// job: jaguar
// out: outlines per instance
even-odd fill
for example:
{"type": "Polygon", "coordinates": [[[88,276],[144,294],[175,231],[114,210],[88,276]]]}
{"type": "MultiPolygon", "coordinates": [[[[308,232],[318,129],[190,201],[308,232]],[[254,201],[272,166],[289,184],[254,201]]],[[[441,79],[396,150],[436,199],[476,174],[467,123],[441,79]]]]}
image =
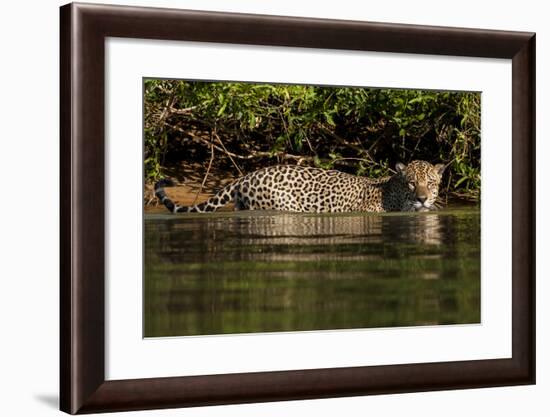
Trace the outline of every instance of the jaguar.
{"type": "Polygon", "coordinates": [[[333,212],[368,212],[419,211],[434,210],[442,177],[445,168],[444,164],[432,164],[426,161],[416,160],[408,164],[396,163],[395,174],[376,179],[348,174],[340,171],[295,165],[280,165],[263,168],[247,174],[227,185],[206,201],[190,206],[181,206],[172,201],[165,192],[165,187],[175,185],[171,180],[165,179],[158,181],[155,185],[155,195],[166,208],[172,213],[193,212],[212,212],[233,201],[235,210],[271,210],[314,213],[333,212]]]}

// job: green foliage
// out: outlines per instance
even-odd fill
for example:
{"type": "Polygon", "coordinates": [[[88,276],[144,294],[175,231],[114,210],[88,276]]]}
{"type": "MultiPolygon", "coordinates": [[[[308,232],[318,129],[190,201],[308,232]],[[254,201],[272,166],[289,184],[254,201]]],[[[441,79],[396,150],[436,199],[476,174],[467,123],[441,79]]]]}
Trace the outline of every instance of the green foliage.
{"type": "Polygon", "coordinates": [[[216,148],[216,166],[235,170],[237,165],[245,171],[279,163],[298,163],[338,169],[360,175],[376,177],[390,174],[395,163],[421,159],[449,164],[444,180],[444,192],[478,198],[480,186],[480,94],[476,93],[289,85],[280,85],[222,82],[193,82],[169,80],[145,80],[145,175],[149,182],[162,176],[163,167],[186,161],[208,161],[212,147],[216,148]]]}

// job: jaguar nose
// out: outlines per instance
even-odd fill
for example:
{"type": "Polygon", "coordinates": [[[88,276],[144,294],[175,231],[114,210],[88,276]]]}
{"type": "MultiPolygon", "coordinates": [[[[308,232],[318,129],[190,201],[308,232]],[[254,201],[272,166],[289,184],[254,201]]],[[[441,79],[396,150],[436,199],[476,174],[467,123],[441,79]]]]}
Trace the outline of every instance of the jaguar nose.
{"type": "Polygon", "coordinates": [[[417,196],[417,200],[421,203],[424,204],[424,203],[427,199],[427,197],[425,196],[417,196]]]}

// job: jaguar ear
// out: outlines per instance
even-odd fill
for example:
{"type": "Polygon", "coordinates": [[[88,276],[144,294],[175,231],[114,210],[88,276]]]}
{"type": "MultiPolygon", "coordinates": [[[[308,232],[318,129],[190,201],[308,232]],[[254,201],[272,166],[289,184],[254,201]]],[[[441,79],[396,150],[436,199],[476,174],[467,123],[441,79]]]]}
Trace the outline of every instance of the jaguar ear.
{"type": "Polygon", "coordinates": [[[398,173],[403,175],[405,173],[406,165],[400,162],[398,162],[395,167],[397,172],[398,173]]]}
{"type": "Polygon", "coordinates": [[[434,167],[436,171],[440,178],[443,174],[445,170],[446,166],[443,164],[436,164],[434,167]]]}

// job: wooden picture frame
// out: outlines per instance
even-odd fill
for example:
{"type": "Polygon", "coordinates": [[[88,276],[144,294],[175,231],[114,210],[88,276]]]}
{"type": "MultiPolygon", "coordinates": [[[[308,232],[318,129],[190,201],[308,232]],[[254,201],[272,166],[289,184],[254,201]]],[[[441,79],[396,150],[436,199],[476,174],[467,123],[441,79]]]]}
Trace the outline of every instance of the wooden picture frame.
{"type": "Polygon", "coordinates": [[[531,33],[421,26],[163,9],[81,4],[69,4],[61,8],[60,122],[61,130],[61,260],[61,309],[60,396],[61,410],[70,413],[82,413],[285,400],[527,384],[535,382],[535,35],[531,33]],[[106,37],[114,37],[299,47],[419,54],[429,54],[512,59],[512,187],[512,358],[482,360],[231,374],[105,381],[105,170],[104,143],[105,63],[104,45],[106,37]]]}

